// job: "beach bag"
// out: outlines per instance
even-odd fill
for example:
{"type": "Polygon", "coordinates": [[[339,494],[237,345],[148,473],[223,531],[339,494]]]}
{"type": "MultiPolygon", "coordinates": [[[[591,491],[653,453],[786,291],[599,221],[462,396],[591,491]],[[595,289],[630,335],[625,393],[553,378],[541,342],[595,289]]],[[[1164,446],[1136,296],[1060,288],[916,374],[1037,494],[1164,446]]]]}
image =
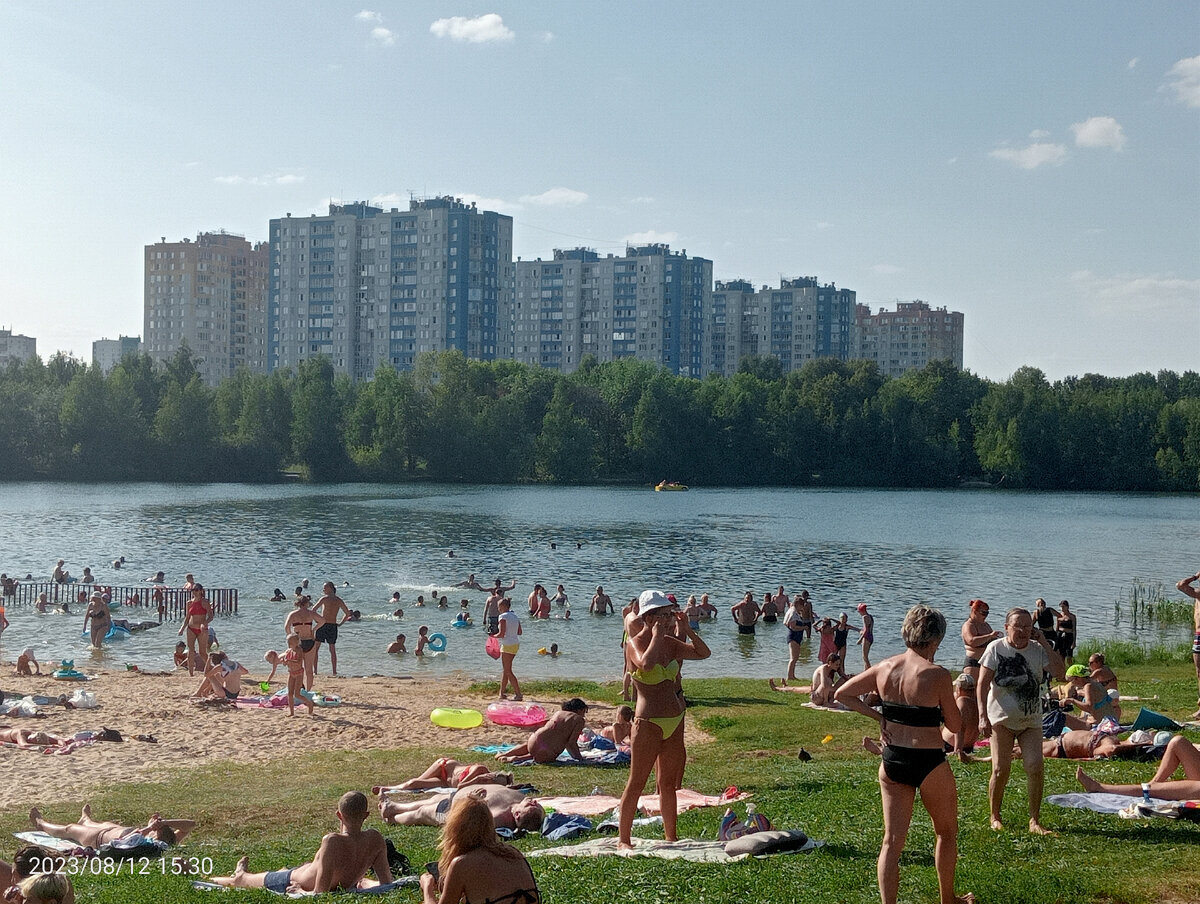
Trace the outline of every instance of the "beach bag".
{"type": "Polygon", "coordinates": [[[494,659],[499,659],[501,655],[500,645],[498,636],[490,635],[485,643],[485,651],[487,655],[494,659]]]}

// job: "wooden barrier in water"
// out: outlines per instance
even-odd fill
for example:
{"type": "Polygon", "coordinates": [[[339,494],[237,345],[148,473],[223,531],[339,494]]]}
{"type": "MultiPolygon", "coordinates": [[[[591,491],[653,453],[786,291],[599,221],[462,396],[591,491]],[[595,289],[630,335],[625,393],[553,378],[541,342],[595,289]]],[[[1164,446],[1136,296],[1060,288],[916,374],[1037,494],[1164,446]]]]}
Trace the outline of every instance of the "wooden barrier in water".
{"type": "MultiPolygon", "coordinates": [[[[0,597],[0,603],[7,607],[34,606],[43,592],[52,606],[67,602],[82,615],[88,599],[93,591],[109,591],[112,600],[121,602],[123,610],[148,610],[151,617],[156,617],[160,602],[163,608],[163,620],[182,620],[193,594],[190,590],[146,583],[124,586],[92,583],[21,582],[12,588],[13,592],[0,597]],[[85,594],[85,599],[79,600],[80,593],[85,594]]],[[[216,617],[230,616],[238,614],[238,590],[226,588],[205,588],[205,595],[212,605],[216,617]]]]}

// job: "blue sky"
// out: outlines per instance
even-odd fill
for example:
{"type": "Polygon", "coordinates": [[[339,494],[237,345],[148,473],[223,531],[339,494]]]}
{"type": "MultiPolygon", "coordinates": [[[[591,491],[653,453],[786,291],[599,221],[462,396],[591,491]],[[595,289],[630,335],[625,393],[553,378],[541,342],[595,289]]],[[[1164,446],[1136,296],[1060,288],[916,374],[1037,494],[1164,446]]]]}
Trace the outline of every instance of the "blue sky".
{"type": "Polygon", "coordinates": [[[1032,364],[1054,379],[1074,374],[1200,369],[1200,3],[611,2],[357,3],[100,3],[6,0],[0,4],[0,187],[0,325],[37,337],[42,356],[63,348],[89,358],[92,339],[142,333],[142,246],[221,228],[263,241],[270,217],[323,212],[331,198],[407,207],[409,195],[455,194],[514,216],[514,253],[528,259],[578,245],[619,252],[626,241],[656,240],[713,260],[715,276],[776,285],[780,276],[810,275],[850,288],[874,308],[917,298],[966,313],[965,367],[996,380],[1032,364]]]}

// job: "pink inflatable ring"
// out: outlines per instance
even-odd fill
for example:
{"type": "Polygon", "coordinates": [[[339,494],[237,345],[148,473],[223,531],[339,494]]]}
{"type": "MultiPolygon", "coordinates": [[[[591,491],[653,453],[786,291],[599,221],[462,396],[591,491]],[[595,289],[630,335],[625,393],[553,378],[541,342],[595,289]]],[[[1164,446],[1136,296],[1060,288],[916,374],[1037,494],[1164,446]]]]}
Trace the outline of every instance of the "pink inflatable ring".
{"type": "Polygon", "coordinates": [[[545,709],[538,704],[508,701],[501,701],[488,705],[486,709],[486,718],[494,724],[520,727],[535,728],[544,724],[548,719],[548,715],[545,709]]]}

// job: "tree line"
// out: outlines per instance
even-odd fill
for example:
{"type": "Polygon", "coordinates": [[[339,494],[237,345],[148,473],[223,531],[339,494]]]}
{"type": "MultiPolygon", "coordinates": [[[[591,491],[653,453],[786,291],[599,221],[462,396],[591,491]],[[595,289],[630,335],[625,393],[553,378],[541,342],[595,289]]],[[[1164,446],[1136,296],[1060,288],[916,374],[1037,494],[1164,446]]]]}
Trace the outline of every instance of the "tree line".
{"type": "Polygon", "coordinates": [[[64,355],[13,364],[0,373],[0,479],[214,481],[272,481],[286,468],[299,468],[313,481],[625,482],[672,480],[694,485],[947,487],[977,481],[1013,488],[1200,491],[1200,374],[1165,371],[1115,378],[1089,374],[1050,383],[1039,369],[1024,366],[1004,382],[992,382],[942,362],[889,379],[871,362],[818,359],[785,376],[774,357],[747,357],[733,377],[683,378],[633,358],[603,364],[589,357],[569,376],[508,361],[478,362],[453,352],[423,355],[411,372],[381,366],[371,382],[353,384],[322,358],[306,361],[296,371],[261,375],[241,371],[212,388],[203,385],[186,347],[162,367],[144,355],[127,357],[108,374],[64,355]]]}

